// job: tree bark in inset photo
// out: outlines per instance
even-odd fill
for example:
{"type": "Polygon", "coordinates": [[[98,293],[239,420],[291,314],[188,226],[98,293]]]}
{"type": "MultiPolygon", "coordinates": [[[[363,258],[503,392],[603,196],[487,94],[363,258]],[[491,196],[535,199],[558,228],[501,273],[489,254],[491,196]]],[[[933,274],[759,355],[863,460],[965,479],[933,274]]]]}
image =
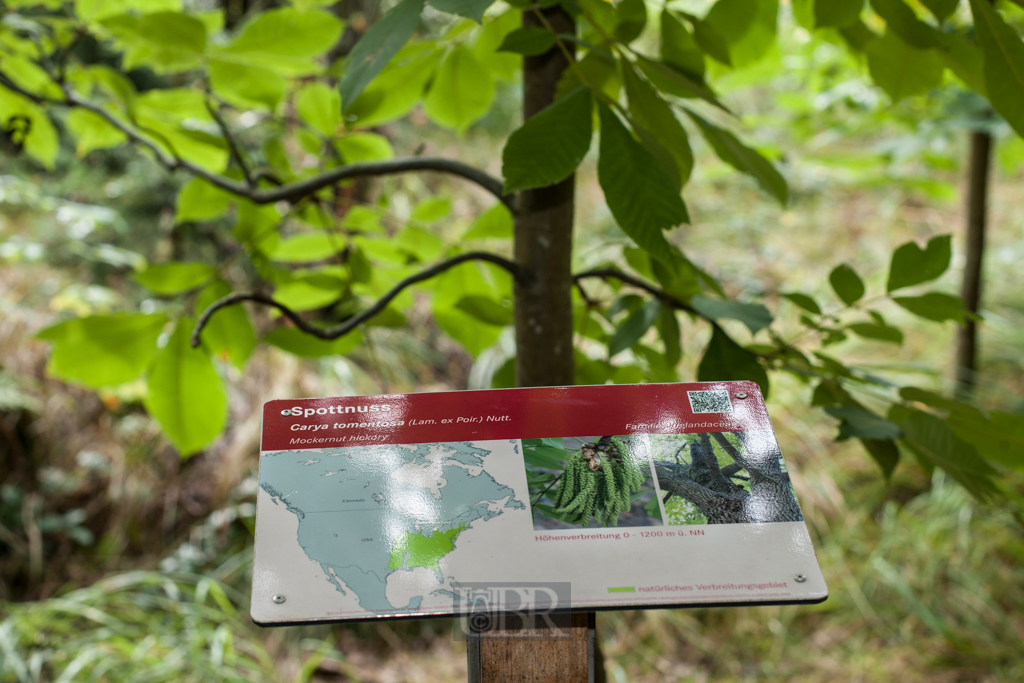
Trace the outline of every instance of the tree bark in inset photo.
{"type": "Polygon", "coordinates": [[[754,432],[737,432],[736,436],[742,445],[740,450],[722,433],[701,433],[698,442],[690,442],[691,460],[689,464],[667,461],[655,461],[655,467],[661,489],[667,493],[666,501],[674,495],[693,503],[707,519],[708,524],[748,523],[802,521],[803,517],[792,491],[789,475],[781,467],[781,453],[774,439],[754,432]],[[734,461],[722,468],[714,452],[712,438],[734,461]],[[750,490],[735,481],[749,480],[750,490]]]}

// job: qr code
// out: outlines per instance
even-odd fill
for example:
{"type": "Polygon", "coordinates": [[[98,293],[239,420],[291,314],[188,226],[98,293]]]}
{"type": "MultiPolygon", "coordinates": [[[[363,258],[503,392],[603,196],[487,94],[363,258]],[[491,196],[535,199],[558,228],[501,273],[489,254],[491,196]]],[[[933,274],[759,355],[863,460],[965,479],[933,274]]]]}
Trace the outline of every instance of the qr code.
{"type": "Polygon", "coordinates": [[[718,413],[731,412],[731,403],[729,397],[728,391],[722,390],[707,390],[705,391],[689,391],[688,394],[691,407],[693,413],[718,413]]]}

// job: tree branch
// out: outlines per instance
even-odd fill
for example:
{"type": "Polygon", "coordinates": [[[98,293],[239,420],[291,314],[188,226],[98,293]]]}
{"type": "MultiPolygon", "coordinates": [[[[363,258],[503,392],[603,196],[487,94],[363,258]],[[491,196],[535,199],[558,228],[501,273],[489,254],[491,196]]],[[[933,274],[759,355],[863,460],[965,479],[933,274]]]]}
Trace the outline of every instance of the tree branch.
{"type": "Polygon", "coordinates": [[[205,101],[206,108],[211,116],[217,124],[228,146],[231,155],[239,166],[249,187],[256,187],[251,171],[242,154],[226,122],[220,114],[215,103],[210,101],[208,96],[205,101]]]}
{"type": "MultiPolygon", "coordinates": [[[[473,166],[450,159],[416,157],[345,165],[314,177],[266,190],[250,187],[214,172],[209,171],[178,156],[172,147],[167,154],[155,143],[99,105],[80,96],[68,87],[62,87],[65,99],[59,100],[43,97],[23,89],[0,74],[0,85],[39,104],[60,105],[85,109],[99,116],[122,133],[132,142],[150,150],[158,161],[169,170],[184,170],[227,192],[247,199],[257,204],[270,204],[283,201],[292,203],[343,180],[360,177],[372,177],[420,171],[434,171],[457,176],[474,183],[491,193],[514,211],[512,197],[505,195],[502,181],[473,166]]],[[[232,146],[229,138],[229,151],[232,146]]]]}
{"type": "Polygon", "coordinates": [[[198,347],[202,330],[217,311],[225,307],[237,304],[243,301],[251,301],[276,308],[304,332],[323,340],[334,340],[346,334],[384,310],[388,304],[409,286],[432,278],[455,266],[468,261],[483,261],[492,263],[508,271],[516,281],[522,282],[528,278],[526,271],[519,265],[502,257],[486,252],[467,252],[438,263],[418,273],[401,280],[372,305],[336,326],[328,328],[317,327],[305,321],[294,311],[266,295],[254,292],[246,292],[231,294],[211,304],[201,315],[195,325],[191,339],[191,347],[198,347]]]}
{"type": "Polygon", "coordinates": [[[256,192],[249,198],[256,203],[273,203],[279,201],[294,201],[318,190],[349,178],[389,175],[417,171],[433,171],[451,174],[473,182],[489,192],[511,208],[511,197],[505,195],[502,182],[479,169],[461,162],[442,158],[418,157],[406,158],[346,165],[331,170],[323,174],[303,181],[287,184],[272,190],[256,192]]]}
{"type": "Polygon", "coordinates": [[[647,292],[667,306],[690,313],[702,318],[706,318],[693,308],[679,299],[639,279],[613,268],[595,269],[578,273],[573,275],[573,280],[579,289],[579,281],[586,278],[615,279],[647,292]]]}
{"type": "Polygon", "coordinates": [[[734,461],[736,463],[749,472],[751,471],[751,465],[733,444],[720,432],[711,433],[711,437],[715,439],[718,443],[734,461]]]}

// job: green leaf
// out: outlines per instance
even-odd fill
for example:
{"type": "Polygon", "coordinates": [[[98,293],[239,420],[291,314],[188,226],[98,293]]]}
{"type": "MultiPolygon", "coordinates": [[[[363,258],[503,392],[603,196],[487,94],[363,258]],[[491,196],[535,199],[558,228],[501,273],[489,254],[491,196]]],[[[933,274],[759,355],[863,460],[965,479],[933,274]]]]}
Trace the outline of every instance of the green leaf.
{"type": "Polygon", "coordinates": [[[339,85],[343,108],[346,112],[364,90],[409,40],[419,26],[421,13],[424,7],[424,0],[403,0],[372,25],[357,43],[347,59],[347,67],[339,85]]]}
{"type": "Polygon", "coordinates": [[[468,295],[463,297],[455,304],[455,308],[489,325],[504,326],[513,324],[513,311],[510,302],[499,302],[487,296],[475,295],[468,295]]]}
{"type": "Polygon", "coordinates": [[[963,301],[960,297],[936,292],[931,292],[917,297],[892,297],[892,300],[902,307],[919,317],[938,322],[949,320],[959,323],[963,321],[965,313],[963,301]]]}
{"type": "Polygon", "coordinates": [[[496,0],[429,0],[429,4],[436,9],[444,12],[469,18],[478,23],[482,21],[484,13],[496,0]]]}
{"type": "MultiPolygon", "coordinates": [[[[234,305],[219,309],[208,321],[201,335],[202,344],[215,356],[226,358],[241,371],[257,345],[256,335],[245,308],[241,305],[234,305]]],[[[222,280],[216,280],[203,290],[196,301],[195,310],[199,315],[218,300],[232,293],[227,283],[222,280]]]]}
{"type": "Polygon", "coordinates": [[[312,336],[295,327],[278,327],[264,335],[263,341],[274,346],[297,356],[311,358],[336,355],[346,355],[363,341],[363,335],[359,330],[355,330],[337,339],[329,341],[312,336]]]}
{"type": "Polygon", "coordinates": [[[841,441],[852,438],[879,440],[891,440],[900,438],[902,433],[898,425],[865,409],[856,407],[838,407],[830,406],[823,409],[831,416],[841,421],[836,441],[841,441]]]}
{"type": "Polygon", "coordinates": [[[433,42],[410,43],[401,50],[381,73],[365,89],[355,102],[344,106],[348,121],[356,121],[363,127],[379,125],[403,117],[418,105],[443,53],[433,42]]]}
{"type": "Polygon", "coordinates": [[[430,262],[440,257],[446,248],[445,243],[438,237],[432,233],[414,226],[408,226],[397,233],[393,239],[394,247],[410,256],[417,262],[430,262]]]}
{"type": "Polygon", "coordinates": [[[326,52],[337,43],[344,26],[334,13],[320,9],[313,9],[303,12],[291,7],[283,7],[259,12],[251,22],[247,23],[236,37],[222,49],[214,53],[214,56],[226,61],[262,67],[272,72],[294,75],[312,74],[318,68],[314,58],[326,52]]]}
{"type": "Polygon", "coordinates": [[[505,204],[499,202],[483,213],[472,223],[467,231],[462,237],[462,241],[490,239],[511,239],[513,235],[513,218],[511,212],[505,204]]]}
{"type": "Polygon", "coordinates": [[[941,468],[977,498],[984,500],[997,492],[994,480],[996,473],[977,453],[975,448],[955,435],[946,423],[938,418],[918,410],[908,410],[908,415],[900,424],[905,440],[915,451],[929,462],[941,468]]]}
{"type": "Polygon", "coordinates": [[[711,320],[732,319],[741,321],[750,331],[752,335],[772,324],[773,317],[769,310],[762,304],[748,304],[735,301],[714,299],[699,294],[692,297],[689,303],[701,315],[711,320]]]}
{"type": "Polygon", "coordinates": [[[530,56],[543,54],[550,50],[556,43],[556,37],[551,31],[541,27],[523,27],[515,30],[506,35],[497,51],[507,52],[530,56]]]}
{"type": "Polygon", "coordinates": [[[513,388],[517,385],[515,375],[515,358],[513,357],[506,361],[495,373],[491,382],[491,388],[513,388]]]}
{"type": "Polygon", "coordinates": [[[341,109],[340,94],[334,89],[323,83],[316,82],[305,85],[298,91],[295,101],[296,110],[299,116],[305,123],[328,137],[333,137],[341,124],[341,109]]]}
{"type": "Polygon", "coordinates": [[[614,34],[617,39],[623,43],[630,43],[642,33],[647,21],[646,5],[644,0],[620,0],[616,6],[616,15],[617,19],[614,34]]]}
{"type": "Polygon", "coordinates": [[[958,35],[950,33],[940,33],[942,48],[940,54],[945,64],[963,83],[983,97],[987,97],[987,90],[984,74],[984,61],[981,49],[975,44],[958,35]]]}
{"type": "Polygon", "coordinates": [[[133,276],[139,283],[158,294],[165,295],[174,295],[193,289],[209,281],[216,274],[216,269],[208,264],[197,262],[173,262],[149,267],[133,276]]]}
{"type": "Polygon", "coordinates": [[[761,59],[770,49],[774,43],[779,5],[777,0],[718,0],[707,14],[706,21],[728,45],[731,64],[736,67],[744,67],[761,59]]]}
{"type": "Polygon", "coordinates": [[[663,307],[657,323],[659,332],[665,347],[664,357],[667,365],[673,369],[679,363],[682,357],[681,330],[674,310],[668,307],[663,307]]]}
{"type": "Polygon", "coordinates": [[[300,275],[289,281],[278,285],[274,290],[273,299],[297,312],[312,310],[327,306],[337,301],[342,297],[347,286],[347,280],[335,275],[315,271],[307,274],[300,275]]]}
{"type": "Polygon", "coordinates": [[[481,324],[480,320],[454,307],[439,308],[435,307],[433,311],[434,317],[440,327],[453,339],[464,347],[471,355],[475,357],[498,340],[502,327],[486,324],[481,324]]]}
{"type": "MultiPolygon", "coordinates": [[[[587,25],[593,25],[595,30],[587,32],[589,37],[595,37],[608,35],[614,32],[618,19],[613,2],[604,0],[575,0],[581,10],[587,25]]],[[[540,5],[547,6],[553,0],[544,0],[540,5]]]]}
{"type": "Polygon", "coordinates": [[[486,17],[482,30],[478,33],[472,48],[478,60],[493,76],[496,80],[510,82],[514,81],[521,65],[521,58],[514,53],[499,52],[499,47],[509,33],[522,26],[522,13],[514,9],[510,9],[496,16],[486,17]]]}
{"type": "Polygon", "coordinates": [[[680,98],[700,98],[727,112],[728,108],[720,101],[712,90],[703,82],[695,79],[685,73],[678,71],[669,65],[651,60],[638,54],[636,63],[653,85],[663,92],[680,98]]]}
{"type": "Polygon", "coordinates": [[[986,419],[976,419],[968,412],[950,414],[946,421],[949,426],[960,438],[974,446],[983,457],[1020,470],[1024,468],[1024,416],[1007,412],[991,411],[986,419]]]}
{"type": "Polygon", "coordinates": [[[394,152],[390,141],[384,136],[376,133],[360,132],[349,133],[334,141],[335,148],[339,153],[346,164],[352,164],[388,160],[394,158],[394,152]]]}
{"type": "Polygon", "coordinates": [[[815,0],[813,7],[815,28],[840,27],[853,23],[858,20],[864,5],[864,0],[815,0]]]}
{"type": "Polygon", "coordinates": [[[225,140],[219,133],[211,132],[217,128],[207,109],[205,96],[197,90],[182,88],[155,88],[134,96],[133,105],[136,123],[162,148],[209,171],[220,173],[226,168],[229,154],[225,140]]]}
{"type": "Polygon", "coordinates": [[[424,110],[433,121],[456,132],[461,135],[470,125],[485,115],[490,108],[496,93],[494,81],[490,74],[476,59],[470,49],[461,44],[452,49],[440,66],[423,104],[424,110]]]}
{"type": "Polygon", "coordinates": [[[781,293],[780,295],[788,300],[800,308],[813,314],[820,315],[822,312],[816,301],[810,296],[800,293],[781,293]]]}
{"type": "MultiPolygon", "coordinates": [[[[619,70],[618,62],[602,52],[590,51],[578,62],[575,68],[566,70],[559,81],[556,90],[556,101],[561,99],[580,87],[588,87],[595,93],[602,93],[611,99],[617,100],[622,86],[619,70]]],[[[596,0],[602,4],[604,0],[596,0]]]]}
{"type": "Polygon", "coordinates": [[[842,302],[849,306],[854,304],[864,296],[866,290],[862,280],[853,268],[845,264],[841,264],[833,269],[830,274],[829,280],[833,290],[842,302]]]}
{"type": "Polygon", "coordinates": [[[557,448],[546,445],[541,445],[527,449],[524,444],[523,453],[523,457],[525,462],[536,467],[542,467],[548,469],[562,470],[565,466],[564,461],[568,454],[563,448],[557,448]]]}
{"type": "Polygon", "coordinates": [[[652,154],[637,142],[612,111],[602,103],[598,103],[601,128],[598,177],[610,210],[622,230],[640,246],[657,258],[667,258],[668,246],[662,231],[690,220],[677,185],[660,167],[652,154]]]}
{"type": "Polygon", "coordinates": [[[984,56],[984,73],[988,97],[993,107],[1019,135],[1024,136],[1024,46],[1016,30],[1007,24],[993,5],[985,0],[970,0],[976,34],[984,56]]]}
{"type": "Polygon", "coordinates": [[[156,342],[167,321],[167,316],[163,314],[142,315],[134,314],[114,314],[93,316],[65,321],[41,330],[35,337],[53,343],[53,349],[48,359],[47,372],[52,376],[92,388],[121,384],[137,378],[148,366],[156,351],[156,342]]]}
{"type": "Polygon", "coordinates": [[[753,381],[758,384],[763,395],[768,398],[769,382],[767,373],[754,354],[739,345],[718,325],[714,325],[712,337],[698,366],[698,381],[753,381]]]}
{"type": "Polygon", "coordinates": [[[921,249],[915,242],[911,241],[900,246],[894,251],[891,261],[887,285],[888,292],[934,280],[943,274],[949,267],[951,256],[951,235],[940,235],[930,239],[925,248],[921,249]]]}
{"type": "Polygon", "coordinates": [[[706,54],[725,66],[733,67],[729,51],[729,44],[721,34],[708,22],[693,15],[681,12],[691,24],[694,30],[694,37],[698,45],[703,49],[706,54]]]}
{"type": "Polygon", "coordinates": [[[156,12],[139,17],[126,14],[105,18],[101,23],[116,39],[116,43],[124,50],[122,65],[125,71],[133,70],[141,66],[147,67],[159,74],[171,74],[194,69],[201,65],[206,46],[206,28],[201,20],[179,12],[156,12]]]}
{"type": "Polygon", "coordinates": [[[511,134],[503,150],[503,171],[506,193],[552,185],[563,180],[573,173],[589,149],[592,136],[592,96],[587,88],[579,88],[525,121],[521,127],[511,134]]]}
{"type": "Polygon", "coordinates": [[[705,70],[704,52],[698,44],[694,37],[679,18],[677,14],[666,8],[661,13],[661,36],[660,53],[662,61],[666,64],[699,81],[703,81],[705,70]]]}
{"type": "Polygon", "coordinates": [[[227,414],[227,396],[224,384],[205,349],[190,347],[192,320],[183,317],[178,323],[167,345],[159,354],[149,375],[145,405],[148,412],[156,419],[182,455],[187,456],[197,452],[217,438],[224,428],[227,414]]]}
{"type": "Polygon", "coordinates": [[[242,108],[261,107],[274,111],[288,90],[288,81],[285,77],[262,66],[240,63],[236,61],[214,58],[209,61],[209,73],[210,86],[215,94],[229,104],[242,108]]]}
{"type": "Polygon", "coordinates": [[[668,151],[675,167],[674,172],[669,174],[680,179],[680,187],[689,178],[693,165],[693,156],[686,133],[670,107],[646,81],[641,78],[628,62],[622,62],[622,73],[629,104],[629,110],[634,122],[652,135],[657,143],[656,148],[668,151]]]}
{"type": "Polygon", "coordinates": [[[410,215],[411,220],[423,223],[434,223],[448,217],[451,213],[451,199],[447,197],[431,197],[415,205],[410,215]]]}
{"type": "Polygon", "coordinates": [[[931,12],[940,23],[943,22],[953,14],[959,5],[960,0],[921,0],[922,4],[931,11],[931,12]]]}
{"type": "Polygon", "coordinates": [[[7,135],[13,143],[20,145],[27,154],[48,169],[53,168],[59,147],[59,139],[56,130],[43,108],[26,98],[0,86],[0,127],[8,129],[7,135]]]}
{"type": "Polygon", "coordinates": [[[213,220],[226,214],[231,204],[235,200],[234,196],[214,186],[200,178],[194,178],[182,187],[177,197],[175,215],[175,224],[193,221],[199,222],[213,220]]]}
{"type": "Polygon", "coordinates": [[[630,314],[614,333],[608,343],[608,355],[609,359],[624,350],[628,349],[639,341],[647,331],[658,319],[663,308],[657,299],[651,299],[630,314]]]}
{"type": "Polygon", "coordinates": [[[940,56],[933,50],[923,50],[911,46],[890,30],[881,37],[870,42],[865,49],[870,73],[875,83],[883,89],[895,102],[906,97],[925,94],[941,84],[944,65],[940,56]]]}
{"type": "Polygon", "coordinates": [[[984,458],[1020,469],[1024,468],[1024,419],[1021,415],[997,411],[983,412],[973,405],[950,399],[916,387],[905,387],[900,390],[900,396],[907,401],[919,402],[948,414],[945,421],[958,437],[973,445],[984,458]]]}
{"type": "Polygon", "coordinates": [[[356,205],[349,208],[341,222],[341,227],[351,231],[357,231],[363,233],[375,233],[382,232],[383,228],[380,210],[364,205],[356,205]]]}
{"type": "Polygon", "coordinates": [[[891,440],[865,439],[860,439],[861,443],[868,452],[881,468],[886,479],[890,478],[898,463],[900,454],[897,444],[891,440]]]}
{"type": "Polygon", "coordinates": [[[84,109],[74,109],[68,113],[65,122],[67,126],[76,139],[76,155],[82,157],[95,149],[106,149],[114,147],[126,141],[126,135],[114,127],[99,115],[84,109]]]}
{"type": "Polygon", "coordinates": [[[486,274],[490,275],[491,271],[485,269],[478,263],[465,263],[447,270],[435,280],[432,308],[435,319],[443,330],[475,356],[487,347],[495,343],[501,333],[501,327],[487,324],[481,324],[480,320],[455,307],[466,296],[477,295],[499,300],[504,297],[499,288],[486,274]]]}
{"type": "Polygon", "coordinates": [[[903,333],[897,328],[891,326],[873,323],[854,323],[847,326],[847,328],[862,337],[876,340],[902,344],[904,337],[903,333]]]}
{"type": "Polygon", "coordinates": [[[895,34],[910,46],[923,50],[939,46],[941,42],[941,32],[919,20],[915,12],[902,0],[871,0],[871,5],[875,12],[885,20],[888,32],[895,34]]]}
{"type": "Polygon", "coordinates": [[[272,260],[289,263],[305,263],[322,260],[331,257],[343,250],[345,246],[345,239],[340,235],[318,232],[300,234],[281,240],[276,247],[269,255],[272,260]]]}
{"type": "Polygon", "coordinates": [[[785,204],[788,197],[788,189],[786,181],[770,162],[755,150],[744,145],[730,132],[715,126],[695,113],[687,109],[687,113],[698,125],[709,144],[721,160],[742,172],[752,176],[764,190],[776,198],[780,203],[785,204]]]}
{"type": "Polygon", "coordinates": [[[397,329],[403,329],[408,327],[408,318],[393,306],[389,306],[367,320],[366,325],[369,327],[383,327],[397,329]]]}
{"type": "Polygon", "coordinates": [[[3,63],[3,73],[13,84],[32,94],[45,98],[58,100],[62,98],[62,92],[59,86],[53,82],[46,70],[37,64],[25,55],[5,52],[3,63]]]}
{"type": "Polygon", "coordinates": [[[233,236],[252,251],[272,252],[279,242],[279,235],[276,228],[280,220],[280,216],[275,205],[259,205],[245,201],[240,201],[238,206],[237,219],[232,231],[233,236]]]}

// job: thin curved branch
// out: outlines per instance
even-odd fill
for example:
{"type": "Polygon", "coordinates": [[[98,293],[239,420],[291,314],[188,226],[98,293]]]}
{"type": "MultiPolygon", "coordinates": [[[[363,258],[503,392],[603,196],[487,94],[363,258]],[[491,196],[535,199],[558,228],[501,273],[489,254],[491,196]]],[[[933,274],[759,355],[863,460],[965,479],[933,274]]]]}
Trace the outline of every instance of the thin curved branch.
{"type": "MultiPolygon", "coordinates": [[[[591,278],[610,279],[616,279],[622,282],[647,292],[664,304],[676,309],[685,311],[706,319],[702,314],[681,300],[644,281],[613,268],[595,269],[574,274],[573,281],[579,288],[579,280],[591,278]]],[[[714,321],[709,319],[709,323],[714,321]]]]}
{"type": "Polygon", "coordinates": [[[464,163],[449,159],[416,157],[345,165],[314,177],[266,190],[252,188],[217,173],[213,173],[177,156],[169,157],[150,141],[138,134],[104,109],[72,92],[66,92],[67,104],[87,109],[102,117],[133,141],[150,149],[157,157],[161,164],[172,170],[183,169],[215,186],[232,194],[243,197],[257,204],[271,204],[283,201],[293,203],[346,179],[390,175],[419,171],[436,171],[458,176],[475,183],[512,208],[511,197],[505,195],[502,182],[479,169],[464,163]]]}
{"type": "Polygon", "coordinates": [[[231,294],[211,304],[201,315],[197,321],[191,337],[191,347],[198,347],[202,331],[214,314],[221,309],[247,300],[276,308],[305,333],[327,341],[336,339],[346,334],[384,310],[388,304],[409,286],[432,278],[459,264],[469,261],[483,261],[492,263],[508,271],[516,281],[522,283],[527,280],[527,272],[519,265],[500,256],[485,252],[467,252],[438,263],[420,272],[401,280],[372,305],[336,326],[328,328],[317,327],[305,321],[294,311],[266,295],[254,292],[246,292],[231,294]]]}
{"type": "Polygon", "coordinates": [[[249,166],[242,155],[234,137],[226,122],[218,110],[216,105],[207,97],[204,102],[207,110],[218,126],[228,146],[231,156],[239,166],[248,187],[255,187],[255,183],[251,172],[249,166]]]}
{"type": "Polygon", "coordinates": [[[0,74],[0,85],[39,104],[59,105],[84,109],[96,114],[126,136],[128,140],[149,150],[160,164],[171,170],[184,170],[227,192],[247,199],[257,204],[271,204],[281,201],[293,203],[322,189],[351,178],[380,176],[422,171],[432,171],[450,174],[470,181],[488,191],[513,210],[512,197],[505,194],[502,181],[477,168],[458,161],[441,158],[415,157],[345,165],[317,176],[266,190],[250,187],[217,173],[209,171],[176,155],[171,148],[168,154],[158,145],[98,104],[80,96],[68,87],[63,87],[64,99],[60,100],[45,97],[26,91],[0,74]]]}
{"type": "Polygon", "coordinates": [[[294,201],[340,181],[351,178],[390,175],[416,171],[433,171],[451,174],[473,182],[489,192],[511,208],[511,197],[504,194],[503,183],[480,169],[458,161],[433,157],[412,157],[384,161],[353,164],[339,167],[318,176],[265,191],[255,192],[251,198],[255,203],[273,203],[279,201],[294,201]]]}

